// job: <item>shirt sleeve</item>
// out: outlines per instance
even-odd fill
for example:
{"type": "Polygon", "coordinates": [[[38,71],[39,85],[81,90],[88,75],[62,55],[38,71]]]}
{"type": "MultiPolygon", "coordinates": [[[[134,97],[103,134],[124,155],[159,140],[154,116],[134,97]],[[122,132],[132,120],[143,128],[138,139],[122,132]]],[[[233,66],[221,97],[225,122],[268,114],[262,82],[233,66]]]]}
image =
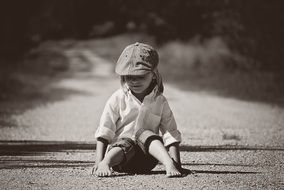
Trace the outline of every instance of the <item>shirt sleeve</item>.
{"type": "Polygon", "coordinates": [[[161,122],[160,130],[161,130],[163,137],[164,145],[167,146],[173,143],[180,142],[181,142],[181,134],[179,130],[177,128],[176,122],[173,114],[171,110],[167,101],[167,99],[164,103],[162,115],[161,122]]]}
{"type": "Polygon", "coordinates": [[[102,138],[106,139],[109,143],[111,143],[115,135],[116,127],[116,123],[119,117],[118,108],[118,101],[116,95],[117,94],[113,94],[106,103],[103,112],[101,116],[99,125],[96,131],[95,136],[97,138],[102,138]]]}

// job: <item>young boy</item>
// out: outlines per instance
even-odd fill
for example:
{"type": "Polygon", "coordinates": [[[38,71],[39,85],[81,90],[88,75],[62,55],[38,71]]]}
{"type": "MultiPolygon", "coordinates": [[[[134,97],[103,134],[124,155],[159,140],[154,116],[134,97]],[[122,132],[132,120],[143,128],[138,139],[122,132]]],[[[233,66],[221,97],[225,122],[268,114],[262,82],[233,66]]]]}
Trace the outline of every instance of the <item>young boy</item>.
{"type": "Polygon", "coordinates": [[[166,170],[166,176],[171,177],[176,177],[181,175],[181,165],[179,147],[181,140],[181,135],[177,128],[173,114],[166,99],[162,94],[164,89],[161,76],[158,71],[157,67],[159,60],[157,51],[152,47],[146,44],[140,43],[135,43],[126,47],[118,59],[115,70],[117,74],[121,76],[121,88],[112,95],[107,102],[101,117],[100,123],[95,136],[97,138],[96,159],[96,163],[93,170],[96,175],[102,177],[112,175],[112,169],[118,172],[137,173],[143,173],[151,171],[157,165],[158,161],[164,165],[166,170]],[[161,132],[162,137],[158,136],[161,132]],[[107,151],[108,144],[110,146],[107,151]]]}

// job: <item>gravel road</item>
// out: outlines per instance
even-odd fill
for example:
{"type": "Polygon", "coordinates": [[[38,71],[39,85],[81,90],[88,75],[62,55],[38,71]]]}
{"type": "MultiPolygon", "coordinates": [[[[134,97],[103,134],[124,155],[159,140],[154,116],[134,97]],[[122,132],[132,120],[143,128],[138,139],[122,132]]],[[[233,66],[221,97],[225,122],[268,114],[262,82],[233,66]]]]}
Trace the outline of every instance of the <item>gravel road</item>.
{"type": "Polygon", "coordinates": [[[105,102],[110,95],[119,87],[119,78],[113,74],[113,65],[87,49],[78,51],[72,49],[65,52],[69,59],[72,68],[80,67],[77,57],[82,56],[93,65],[92,69],[77,71],[73,76],[59,81],[43,89],[49,98],[23,101],[4,102],[0,103],[0,189],[123,189],[240,189],[284,189],[284,112],[283,108],[260,103],[242,101],[237,99],[220,97],[202,92],[183,91],[170,84],[165,84],[165,95],[168,99],[184,139],[181,145],[181,155],[183,167],[194,172],[179,178],[166,178],[162,165],[158,165],[151,174],[137,175],[117,174],[113,177],[105,178],[96,178],[90,174],[90,168],[94,164],[95,152],[94,134],[105,102]]]}

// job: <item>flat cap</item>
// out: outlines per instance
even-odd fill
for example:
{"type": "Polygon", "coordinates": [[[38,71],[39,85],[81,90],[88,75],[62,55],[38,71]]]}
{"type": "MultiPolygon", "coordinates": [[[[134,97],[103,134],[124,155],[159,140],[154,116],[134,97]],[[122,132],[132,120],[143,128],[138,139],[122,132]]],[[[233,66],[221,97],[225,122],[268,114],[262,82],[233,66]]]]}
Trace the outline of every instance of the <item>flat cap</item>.
{"type": "Polygon", "coordinates": [[[129,45],[124,49],[119,58],[116,65],[115,72],[120,75],[144,75],[154,70],[157,66],[159,61],[159,57],[157,51],[151,46],[147,44],[136,42],[136,43],[129,45]]]}

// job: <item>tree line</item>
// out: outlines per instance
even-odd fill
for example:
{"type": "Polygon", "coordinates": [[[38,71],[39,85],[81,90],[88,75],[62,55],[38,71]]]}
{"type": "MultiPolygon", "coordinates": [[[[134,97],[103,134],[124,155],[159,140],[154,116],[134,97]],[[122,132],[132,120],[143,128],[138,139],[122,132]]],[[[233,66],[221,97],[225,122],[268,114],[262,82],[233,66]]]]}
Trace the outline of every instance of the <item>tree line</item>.
{"type": "Polygon", "coordinates": [[[231,49],[251,58],[259,62],[258,67],[260,69],[279,71],[283,68],[281,61],[284,54],[282,46],[284,29],[283,25],[284,21],[282,10],[282,4],[281,0],[184,0],[65,0],[27,0],[23,1],[11,0],[4,0],[0,2],[0,22],[1,26],[0,33],[0,55],[1,59],[15,59],[20,57],[32,47],[46,40],[58,40],[66,38],[82,39],[99,38],[127,32],[141,32],[146,33],[154,37],[159,44],[165,43],[171,40],[187,40],[197,36],[203,39],[219,36],[225,40],[231,49]]]}

